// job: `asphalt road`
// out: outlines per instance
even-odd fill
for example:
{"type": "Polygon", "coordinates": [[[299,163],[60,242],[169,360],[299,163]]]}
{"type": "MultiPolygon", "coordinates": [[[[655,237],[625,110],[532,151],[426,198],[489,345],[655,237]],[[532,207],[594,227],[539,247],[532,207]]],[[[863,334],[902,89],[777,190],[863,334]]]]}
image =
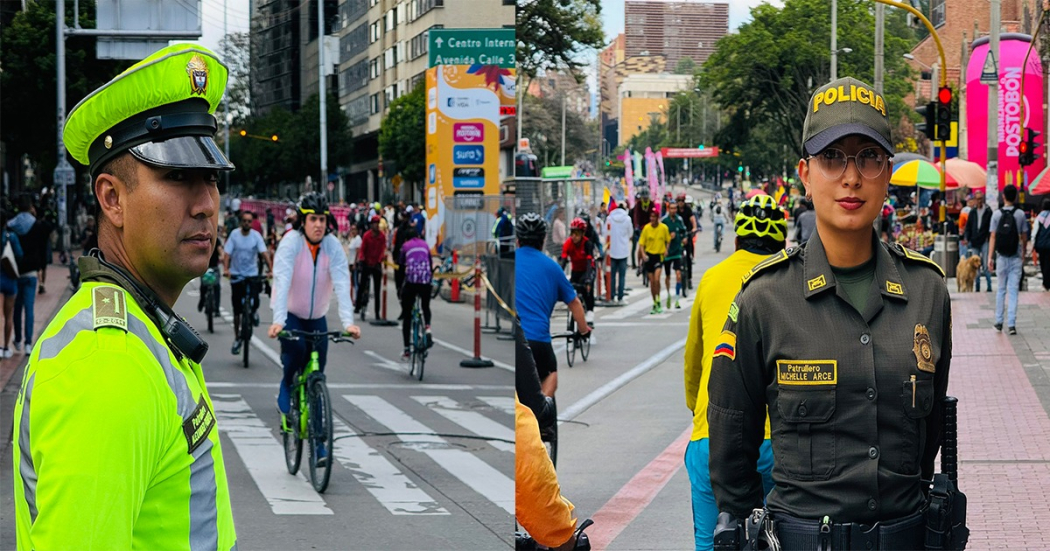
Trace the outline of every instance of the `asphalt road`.
{"type": "MultiPolygon", "coordinates": [[[[271,317],[265,294],[248,369],[230,352],[233,332],[227,281],[222,296],[225,319],[215,320],[214,333],[207,333],[204,315],[196,311],[197,281],[190,283],[175,306],[211,345],[203,365],[218,419],[240,549],[499,549],[513,546],[513,342],[483,333],[482,356],[495,360],[496,367],[475,370],[459,366],[473,351],[473,303],[451,304],[439,299],[432,302],[435,346],[429,353],[423,382],[408,377],[408,364],[400,361],[401,327],[377,327],[364,323],[362,338],[355,344],[330,344],[326,372],[334,410],[335,460],[330,485],[322,496],[313,490],[303,470],[295,477],[286,471],[275,398],[280,375],[278,342],[264,336],[271,317]]],[[[0,454],[0,549],[15,547],[10,442],[0,454]]],[[[4,419],[12,419],[13,397],[22,374],[19,370],[5,390],[1,404],[4,419]]],[[[331,329],[339,323],[334,299],[329,315],[331,329]]],[[[400,308],[391,301],[388,314],[396,318],[400,308]]]]}

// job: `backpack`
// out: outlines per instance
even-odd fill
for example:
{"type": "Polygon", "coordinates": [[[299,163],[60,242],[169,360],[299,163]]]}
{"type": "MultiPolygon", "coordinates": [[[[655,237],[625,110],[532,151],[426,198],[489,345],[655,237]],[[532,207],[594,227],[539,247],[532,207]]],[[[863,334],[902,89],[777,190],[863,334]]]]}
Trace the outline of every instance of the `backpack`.
{"type": "Polygon", "coordinates": [[[1047,227],[1046,223],[1046,217],[1040,217],[1042,220],[1038,219],[1036,223],[1041,225],[1036,238],[1035,249],[1044,251],[1050,249],[1050,228],[1047,227]]]}
{"type": "Polygon", "coordinates": [[[1003,256],[1010,257],[1018,255],[1019,237],[1019,232],[1014,214],[1016,209],[1011,209],[1008,211],[1004,208],[1000,208],[1001,216],[995,232],[996,241],[995,248],[995,252],[1003,256]]]}

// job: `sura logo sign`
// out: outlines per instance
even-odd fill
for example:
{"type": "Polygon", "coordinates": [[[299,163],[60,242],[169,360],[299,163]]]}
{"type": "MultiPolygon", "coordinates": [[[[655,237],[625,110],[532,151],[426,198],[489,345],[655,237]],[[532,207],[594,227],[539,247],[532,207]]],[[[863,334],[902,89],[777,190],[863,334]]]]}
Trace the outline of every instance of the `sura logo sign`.
{"type": "Polygon", "coordinates": [[[453,164],[484,164],[484,148],[479,145],[457,145],[453,147],[453,164]]]}
{"type": "Polygon", "coordinates": [[[455,123],[453,136],[456,143],[474,143],[481,142],[484,138],[484,129],[482,124],[478,123],[455,123]]]}

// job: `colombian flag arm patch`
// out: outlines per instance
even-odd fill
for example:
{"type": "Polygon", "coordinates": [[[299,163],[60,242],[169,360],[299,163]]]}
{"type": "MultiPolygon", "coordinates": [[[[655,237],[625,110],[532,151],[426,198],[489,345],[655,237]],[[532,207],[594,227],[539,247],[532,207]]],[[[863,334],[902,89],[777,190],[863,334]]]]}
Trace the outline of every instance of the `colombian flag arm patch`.
{"type": "Polygon", "coordinates": [[[735,360],[735,354],[736,336],[732,331],[724,330],[721,334],[720,343],[714,348],[713,358],[721,356],[727,357],[731,360],[735,360]]]}

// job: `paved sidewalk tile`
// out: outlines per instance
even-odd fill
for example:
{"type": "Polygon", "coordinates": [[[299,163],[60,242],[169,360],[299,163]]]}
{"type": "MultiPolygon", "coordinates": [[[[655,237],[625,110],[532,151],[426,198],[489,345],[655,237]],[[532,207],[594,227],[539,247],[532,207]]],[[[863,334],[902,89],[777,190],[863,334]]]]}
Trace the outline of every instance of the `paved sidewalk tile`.
{"type": "MultiPolygon", "coordinates": [[[[47,266],[46,293],[37,295],[34,307],[34,336],[38,338],[62,305],[68,300],[72,293],[69,287],[69,270],[66,265],[58,263],[57,253],[53,263],[47,266]]],[[[26,360],[25,351],[16,351],[11,358],[0,360],[0,389],[4,388],[12,376],[26,360]]],[[[0,311],[0,328],[2,328],[3,316],[0,311]]],[[[13,345],[14,334],[12,330],[12,343],[13,345]]],[[[2,335],[0,335],[0,343],[2,343],[2,335]]]]}

